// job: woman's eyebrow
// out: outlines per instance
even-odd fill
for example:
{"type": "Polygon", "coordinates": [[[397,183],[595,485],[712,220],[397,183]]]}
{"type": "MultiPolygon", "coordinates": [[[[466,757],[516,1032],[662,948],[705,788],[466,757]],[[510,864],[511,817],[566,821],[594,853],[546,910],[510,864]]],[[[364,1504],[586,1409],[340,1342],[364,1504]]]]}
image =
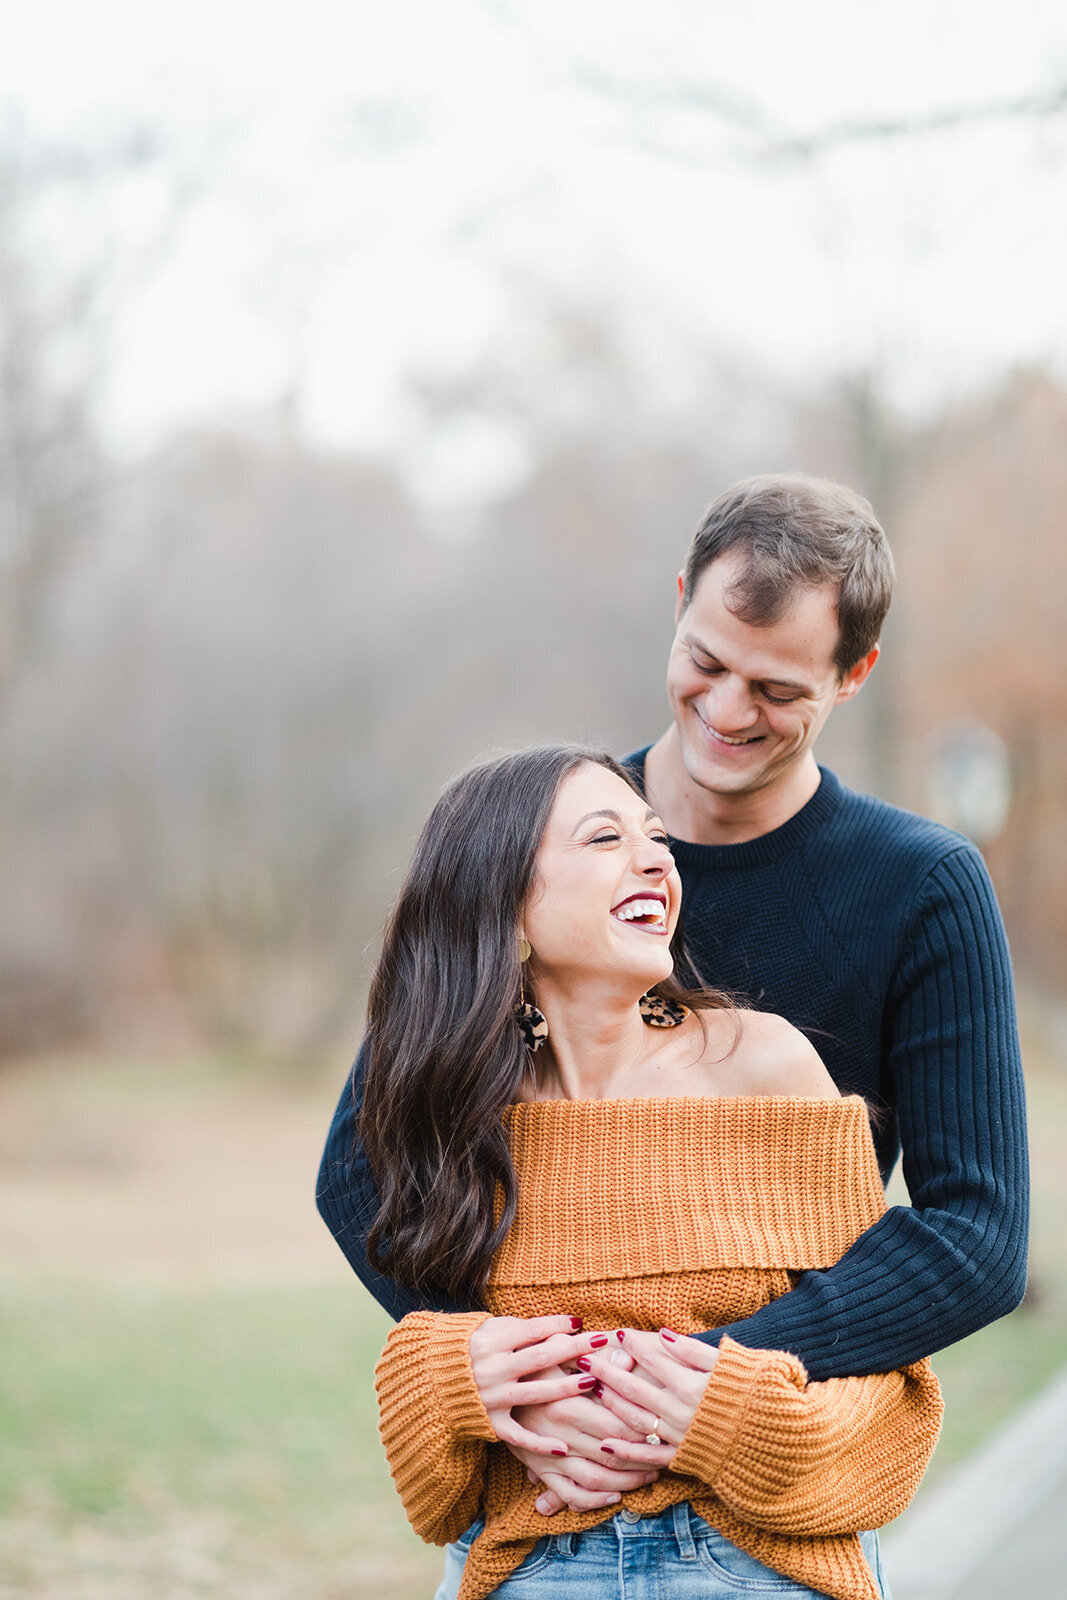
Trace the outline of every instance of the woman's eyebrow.
{"type": "MultiPolygon", "coordinates": [[[[589,821],[595,818],[603,817],[611,820],[621,827],[622,821],[620,814],[612,809],[604,808],[589,812],[579,819],[572,831],[572,836],[576,833],[589,821]]],[[[657,819],[658,814],[650,808],[646,812],[644,820],[646,824],[649,820],[657,819]]]]}

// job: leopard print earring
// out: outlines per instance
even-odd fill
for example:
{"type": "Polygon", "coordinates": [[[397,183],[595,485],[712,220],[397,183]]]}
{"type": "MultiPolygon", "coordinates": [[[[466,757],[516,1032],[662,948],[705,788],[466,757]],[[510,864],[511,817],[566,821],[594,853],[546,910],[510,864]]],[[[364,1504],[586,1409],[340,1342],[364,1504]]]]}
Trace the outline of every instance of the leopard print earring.
{"type": "Polygon", "coordinates": [[[545,1016],[536,1005],[525,1000],[521,966],[531,957],[532,949],[526,938],[520,938],[519,943],[520,967],[520,1002],[514,1014],[525,1045],[531,1053],[535,1053],[544,1043],[548,1037],[548,1025],[545,1016]]]}
{"type": "Polygon", "coordinates": [[[671,1028],[679,1026],[690,1013],[689,1008],[674,1000],[661,996],[650,991],[640,997],[638,1004],[642,1018],[647,1026],[661,1028],[671,1028]]]}

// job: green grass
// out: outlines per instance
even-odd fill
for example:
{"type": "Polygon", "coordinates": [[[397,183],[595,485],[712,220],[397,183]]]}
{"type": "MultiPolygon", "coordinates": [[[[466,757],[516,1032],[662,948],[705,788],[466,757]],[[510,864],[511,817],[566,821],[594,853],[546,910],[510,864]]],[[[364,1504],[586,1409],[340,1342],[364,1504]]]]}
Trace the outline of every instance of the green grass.
{"type": "Polygon", "coordinates": [[[1067,1166],[1062,1157],[1067,1145],[1067,1073],[1043,1051],[1037,1041],[1025,1041],[1033,1196],[1029,1292],[1019,1310],[935,1356],[933,1363],[943,1389],[946,1409],[942,1434],[923,1488],[928,1489],[1007,1421],[1017,1407],[1042,1389],[1067,1362],[1067,1166]]]}
{"type": "Polygon", "coordinates": [[[130,1504],[131,1493],[164,1491],[183,1501],[206,1500],[244,1518],[288,1505],[313,1518],[326,1472],[330,1489],[360,1492],[377,1475],[375,1453],[356,1444],[375,1435],[369,1373],[381,1335],[377,1315],[354,1316],[354,1296],[335,1290],[197,1294],[64,1287],[34,1291],[8,1287],[0,1330],[0,1368],[4,1373],[0,1419],[6,1447],[0,1462],[0,1507],[8,1511],[34,1486],[74,1512],[112,1512],[130,1504]]]}
{"type": "Polygon", "coordinates": [[[932,1484],[972,1452],[1024,1402],[1042,1389],[1067,1362],[1067,1332],[1062,1314],[1025,1307],[936,1356],[933,1363],[942,1387],[946,1410],[942,1434],[927,1478],[932,1484]]]}
{"type": "Polygon", "coordinates": [[[301,1570],[308,1595],[334,1591],[318,1574],[334,1573],[339,1594],[427,1594],[441,1557],[423,1548],[410,1532],[388,1475],[376,1432],[372,1372],[388,1320],[361,1292],[342,1284],[335,1288],[190,1293],[62,1285],[43,1288],[6,1284],[0,1321],[0,1515],[13,1529],[36,1523],[37,1568],[55,1560],[43,1525],[60,1545],[77,1530],[93,1529],[114,1550],[172,1526],[175,1541],[184,1539],[184,1520],[207,1510],[229,1558],[301,1570]]]}

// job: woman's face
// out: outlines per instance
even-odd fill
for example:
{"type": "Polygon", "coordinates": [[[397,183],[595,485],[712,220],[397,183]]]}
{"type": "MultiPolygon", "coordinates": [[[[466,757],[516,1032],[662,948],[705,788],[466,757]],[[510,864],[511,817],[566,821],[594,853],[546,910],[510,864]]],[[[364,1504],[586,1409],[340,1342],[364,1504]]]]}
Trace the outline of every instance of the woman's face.
{"type": "Polygon", "coordinates": [[[644,800],[619,777],[604,768],[586,763],[568,776],[560,785],[537,860],[536,873],[521,930],[533,949],[531,971],[535,980],[549,978],[563,983],[618,974],[632,976],[644,989],[668,976],[674,967],[669,947],[681,908],[681,885],[662,823],[644,800]]]}

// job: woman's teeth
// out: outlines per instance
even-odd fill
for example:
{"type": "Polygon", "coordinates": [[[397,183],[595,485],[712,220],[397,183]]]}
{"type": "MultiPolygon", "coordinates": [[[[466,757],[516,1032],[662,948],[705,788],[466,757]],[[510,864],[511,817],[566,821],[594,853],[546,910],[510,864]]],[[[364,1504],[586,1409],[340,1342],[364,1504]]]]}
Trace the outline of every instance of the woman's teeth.
{"type": "Polygon", "coordinates": [[[611,913],[617,920],[626,921],[632,921],[642,918],[661,924],[665,923],[665,908],[660,901],[652,900],[636,900],[628,902],[611,913]]]}

